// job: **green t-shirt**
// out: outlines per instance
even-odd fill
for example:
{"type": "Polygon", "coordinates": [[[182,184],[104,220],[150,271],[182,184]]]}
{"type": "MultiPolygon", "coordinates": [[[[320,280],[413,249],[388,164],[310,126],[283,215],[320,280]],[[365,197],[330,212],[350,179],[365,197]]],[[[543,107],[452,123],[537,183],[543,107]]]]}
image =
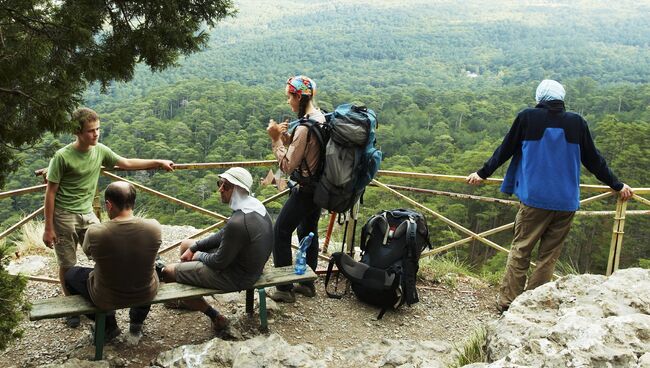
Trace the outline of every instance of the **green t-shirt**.
{"type": "Polygon", "coordinates": [[[86,152],[79,152],[70,144],[58,150],[51,159],[47,173],[47,180],[59,184],[55,200],[55,207],[74,213],[83,214],[92,212],[92,203],[96,190],[99,176],[102,165],[111,168],[122,158],[104,145],[100,143],[93,147],[86,152]]]}

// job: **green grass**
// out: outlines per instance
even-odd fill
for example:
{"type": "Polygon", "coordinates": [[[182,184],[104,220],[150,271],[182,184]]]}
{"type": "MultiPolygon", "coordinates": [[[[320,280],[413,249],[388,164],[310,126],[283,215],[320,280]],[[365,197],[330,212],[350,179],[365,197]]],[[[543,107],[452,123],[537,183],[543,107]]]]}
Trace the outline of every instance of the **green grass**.
{"type": "Polygon", "coordinates": [[[639,261],[639,267],[646,269],[650,269],[650,259],[640,258],[639,261]]]}
{"type": "Polygon", "coordinates": [[[454,255],[448,254],[440,257],[430,257],[420,261],[420,268],[418,274],[419,277],[423,279],[430,280],[447,285],[455,288],[458,276],[475,276],[468,264],[464,262],[454,255]]]}
{"type": "Polygon", "coordinates": [[[457,354],[455,361],[449,366],[452,368],[458,368],[468,364],[487,362],[487,332],[485,328],[481,327],[473,333],[463,347],[453,346],[457,354]]]}
{"type": "Polygon", "coordinates": [[[491,287],[496,287],[500,285],[503,279],[505,272],[505,267],[504,269],[497,271],[492,272],[486,271],[481,272],[480,276],[479,278],[484,281],[488,283],[491,287]]]}
{"type": "Polygon", "coordinates": [[[560,261],[558,260],[555,267],[556,273],[560,274],[561,275],[578,275],[582,273],[579,270],[577,265],[573,263],[574,262],[570,259],[567,261],[560,261]]]}

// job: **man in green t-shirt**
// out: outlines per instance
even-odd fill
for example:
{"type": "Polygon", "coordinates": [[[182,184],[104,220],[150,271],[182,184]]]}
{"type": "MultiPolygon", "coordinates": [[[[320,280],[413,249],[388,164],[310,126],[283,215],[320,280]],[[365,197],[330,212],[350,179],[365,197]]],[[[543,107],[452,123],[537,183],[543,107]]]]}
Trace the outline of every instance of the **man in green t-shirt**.
{"type": "MultiPolygon", "coordinates": [[[[43,241],[47,247],[54,248],[59,266],[59,278],[64,294],[69,294],[65,287],[64,278],[65,273],[76,264],[76,252],[77,244],[82,244],[86,230],[92,224],[100,222],[92,211],[92,202],[95,194],[102,165],[109,168],[117,166],[123,169],[147,169],[162,168],[168,171],[173,171],[173,161],[165,160],[128,159],[116,154],[109,148],[98,142],[100,131],[100,119],[96,112],[88,108],[80,108],[73,112],[72,118],[78,125],[75,141],[57,151],[51,160],[47,172],[47,187],[45,195],[45,226],[43,241]]],[[[70,327],[78,327],[80,317],[68,317],[66,321],[70,327]]]]}

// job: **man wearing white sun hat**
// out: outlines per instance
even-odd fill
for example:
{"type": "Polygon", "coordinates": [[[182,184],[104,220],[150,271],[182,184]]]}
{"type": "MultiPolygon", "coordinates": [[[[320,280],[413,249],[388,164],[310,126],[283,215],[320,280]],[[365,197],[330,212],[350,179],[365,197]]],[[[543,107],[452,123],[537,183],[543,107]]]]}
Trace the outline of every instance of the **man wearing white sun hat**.
{"type": "MultiPolygon", "coordinates": [[[[181,252],[181,263],[172,264],[162,267],[162,282],[176,282],[228,291],[250,289],[260,276],[273,248],[273,232],[272,221],[263,204],[258,200],[250,195],[253,182],[252,176],[245,168],[234,167],[219,175],[219,191],[222,203],[228,203],[233,212],[224,228],[208,237],[200,240],[187,239],[182,241],[180,248],[181,252]]],[[[183,301],[188,309],[201,311],[212,319],[214,331],[223,330],[229,322],[202,298],[183,301]]]]}

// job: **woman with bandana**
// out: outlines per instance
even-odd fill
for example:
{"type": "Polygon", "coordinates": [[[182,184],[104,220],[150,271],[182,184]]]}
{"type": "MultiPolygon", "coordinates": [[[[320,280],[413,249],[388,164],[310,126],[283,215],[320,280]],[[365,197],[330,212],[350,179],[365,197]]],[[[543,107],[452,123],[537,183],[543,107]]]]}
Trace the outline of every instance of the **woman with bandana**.
{"type": "Polygon", "coordinates": [[[617,192],[625,201],[634,194],[629,186],[619,181],[610,169],[593,142],[587,123],[580,115],[564,110],[565,89],[561,84],[553,80],[542,80],[536,91],[536,107],[523,110],[519,113],[502,143],[480,170],[469,175],[466,180],[469,184],[477,185],[487,178],[500,166],[512,157],[501,188],[502,192],[516,195],[520,201],[520,207],[515,219],[514,235],[503,281],[501,285],[497,307],[500,312],[507,310],[514,299],[525,290],[531,290],[551,280],[556,262],[561,253],[564,240],[569,232],[575,212],[579,207],[581,163],[602,182],[617,192]],[[540,240],[535,269],[527,280],[527,274],[533,249],[540,240]]]}
{"type": "MultiPolygon", "coordinates": [[[[274,227],[274,241],[273,258],[275,267],[292,265],[291,239],[293,232],[297,230],[298,239],[302,239],[312,232],[316,234],[321,210],[313,201],[314,185],[314,178],[319,168],[320,158],[320,144],[308,127],[303,125],[289,127],[289,122],[278,123],[271,119],[266,129],[272,141],[272,150],[282,171],[291,175],[292,179],[297,182],[277,218],[274,227]]],[[[316,88],[315,81],[305,76],[299,75],[288,79],[285,89],[287,103],[299,119],[306,119],[321,123],[325,122],[325,117],[321,110],[316,107],[314,99],[316,88]]],[[[313,282],[296,285],[280,285],[268,296],[275,301],[291,303],[295,302],[295,292],[311,298],[316,294],[313,282]]],[[[317,267],[318,251],[318,239],[316,235],[307,251],[307,263],[314,271],[317,267]]]]}

